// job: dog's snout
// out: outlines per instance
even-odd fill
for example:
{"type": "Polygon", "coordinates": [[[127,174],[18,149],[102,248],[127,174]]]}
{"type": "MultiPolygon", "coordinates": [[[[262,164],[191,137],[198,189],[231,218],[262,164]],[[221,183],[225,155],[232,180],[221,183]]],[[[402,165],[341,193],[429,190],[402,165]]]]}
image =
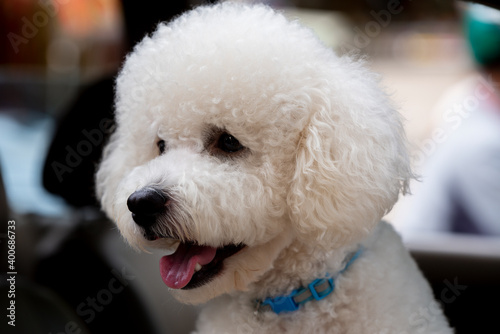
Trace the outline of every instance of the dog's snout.
{"type": "Polygon", "coordinates": [[[143,188],[131,194],[127,201],[127,205],[132,214],[134,221],[139,225],[145,227],[149,226],[155,223],[157,214],[160,214],[165,211],[168,200],[167,196],[158,190],[151,188],[143,188]]]}

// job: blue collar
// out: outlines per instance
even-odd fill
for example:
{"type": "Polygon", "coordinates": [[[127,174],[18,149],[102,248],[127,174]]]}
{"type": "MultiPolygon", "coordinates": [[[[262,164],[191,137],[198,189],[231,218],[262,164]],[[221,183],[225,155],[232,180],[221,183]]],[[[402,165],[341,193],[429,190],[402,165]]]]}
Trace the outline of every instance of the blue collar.
{"type": "Polygon", "coordinates": [[[325,278],[316,279],[307,285],[294,290],[289,295],[274,297],[269,297],[263,300],[258,300],[256,303],[256,310],[259,312],[272,311],[277,314],[284,312],[292,312],[298,310],[301,305],[313,300],[321,300],[325,298],[333,292],[335,288],[335,278],[347,270],[350,265],[360,256],[363,251],[362,246],[355,252],[345,258],[349,259],[344,267],[335,277],[331,277],[328,273],[325,278]]]}

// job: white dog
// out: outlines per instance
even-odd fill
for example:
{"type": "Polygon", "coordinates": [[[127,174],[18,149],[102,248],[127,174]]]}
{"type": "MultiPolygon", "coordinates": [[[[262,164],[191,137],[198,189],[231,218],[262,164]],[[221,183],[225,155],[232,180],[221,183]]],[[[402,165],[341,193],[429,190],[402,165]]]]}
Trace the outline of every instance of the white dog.
{"type": "Polygon", "coordinates": [[[197,325],[199,333],[452,333],[425,280],[392,228],[379,220],[392,207],[411,176],[400,117],[378,86],[377,77],[365,69],[361,63],[345,57],[338,57],[307,30],[264,5],[223,4],[200,7],[167,24],[160,24],[153,35],[144,39],[127,58],[117,80],[116,114],[117,128],[106,148],[97,176],[97,191],[106,212],[114,220],[129,243],[141,249],[153,247],[175,252],[161,258],[160,276],[179,300],[188,303],[202,303],[219,296],[202,311],[197,325]]]}

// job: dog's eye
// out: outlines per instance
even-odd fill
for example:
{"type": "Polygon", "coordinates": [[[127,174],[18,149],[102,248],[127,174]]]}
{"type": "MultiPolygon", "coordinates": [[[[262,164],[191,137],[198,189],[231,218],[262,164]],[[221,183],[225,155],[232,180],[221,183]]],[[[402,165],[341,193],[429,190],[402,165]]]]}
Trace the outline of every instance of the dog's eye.
{"type": "Polygon", "coordinates": [[[160,155],[164,153],[166,145],[164,140],[160,140],[157,142],[157,146],[159,150],[159,153],[160,155]]]}
{"type": "Polygon", "coordinates": [[[240,144],[240,142],[233,136],[225,132],[220,135],[220,136],[217,142],[217,148],[218,148],[223,151],[229,153],[234,153],[244,149],[244,146],[240,144]]]}

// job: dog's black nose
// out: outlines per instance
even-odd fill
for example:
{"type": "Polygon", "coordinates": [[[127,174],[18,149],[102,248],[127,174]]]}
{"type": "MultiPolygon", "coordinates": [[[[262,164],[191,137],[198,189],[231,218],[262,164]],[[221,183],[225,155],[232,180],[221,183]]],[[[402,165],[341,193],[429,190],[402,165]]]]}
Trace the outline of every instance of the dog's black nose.
{"type": "Polygon", "coordinates": [[[127,201],[127,205],[132,214],[134,221],[139,225],[143,227],[149,227],[155,223],[157,215],[163,213],[166,209],[168,197],[160,191],[152,188],[143,188],[131,194],[127,201]]]}

